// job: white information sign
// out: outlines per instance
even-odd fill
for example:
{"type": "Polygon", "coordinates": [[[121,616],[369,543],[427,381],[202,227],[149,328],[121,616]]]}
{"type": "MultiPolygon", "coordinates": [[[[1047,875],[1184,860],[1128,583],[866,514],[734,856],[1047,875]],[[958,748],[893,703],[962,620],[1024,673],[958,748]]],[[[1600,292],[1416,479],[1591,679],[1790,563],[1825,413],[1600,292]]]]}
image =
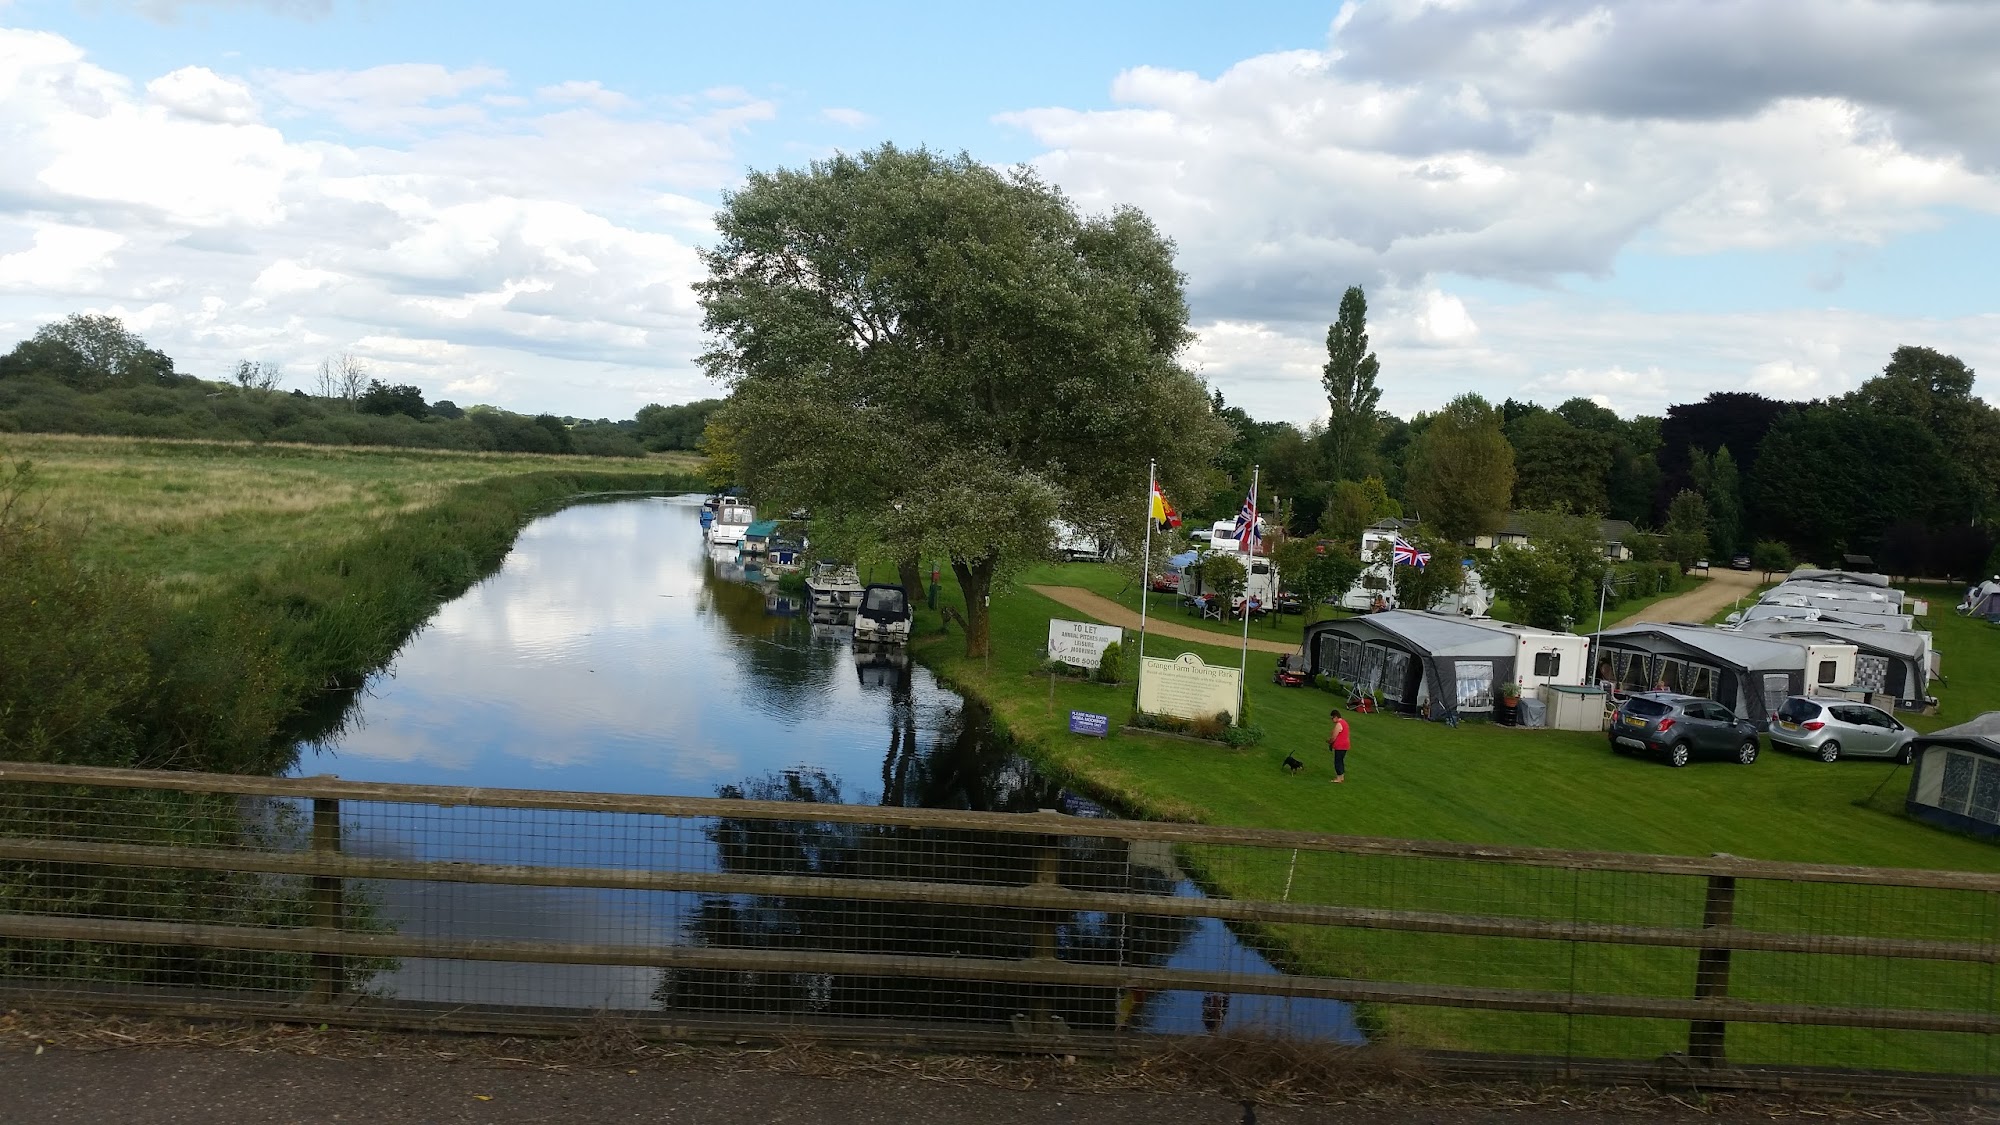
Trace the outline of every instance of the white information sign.
{"type": "Polygon", "coordinates": [[[1055,619],[1049,621],[1048,654],[1051,659],[1076,667],[1095,669],[1099,667],[1103,651],[1113,643],[1122,643],[1123,632],[1120,627],[1055,619]]]}
{"type": "Polygon", "coordinates": [[[1223,711],[1235,716],[1239,705],[1242,672],[1237,668],[1208,666],[1195,654],[1185,653],[1174,659],[1144,658],[1140,672],[1138,699],[1139,709],[1149,713],[1170,715],[1187,719],[1211,718],[1223,711]]]}

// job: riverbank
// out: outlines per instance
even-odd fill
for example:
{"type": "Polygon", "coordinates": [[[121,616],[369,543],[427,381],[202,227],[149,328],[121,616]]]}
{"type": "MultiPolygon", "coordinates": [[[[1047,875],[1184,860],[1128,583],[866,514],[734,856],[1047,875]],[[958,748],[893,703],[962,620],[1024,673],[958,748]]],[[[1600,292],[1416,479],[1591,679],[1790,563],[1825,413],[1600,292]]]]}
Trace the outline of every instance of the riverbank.
{"type": "MultiPolygon", "coordinates": [[[[992,599],[992,658],[968,661],[959,634],[940,635],[938,615],[925,612],[912,652],[959,690],[982,700],[1030,758],[1135,816],[1397,838],[1680,855],[1730,854],[1761,859],[2000,872],[2000,847],[1942,833],[1865,802],[1908,776],[1887,762],[1821,763],[1768,751],[1752,768],[1706,763],[1680,771],[1607,752],[1602,734],[1509,729],[1470,721],[1455,729],[1387,714],[1355,716],[1349,785],[1330,787],[1324,730],[1335,695],[1273,684],[1274,654],[1249,655],[1249,717],[1267,733],[1262,745],[1239,750],[1121,732],[1100,740],[1068,733],[1068,710],[1104,713],[1116,733],[1131,715],[1134,689],[1037,675],[1048,619],[1079,614],[1029,590],[1013,589],[992,599]],[[1308,763],[1299,777],[1279,767],[1288,751],[1308,763]]],[[[1346,930],[1272,929],[1291,964],[1320,974],[1461,985],[1674,995],[1691,981],[1692,953],[1682,950],[1595,947],[1578,963],[1557,943],[1346,930]]],[[[1386,908],[1506,914],[1569,921],[1571,899],[1529,872],[1491,867],[1397,880],[1332,862],[1285,864],[1237,855],[1195,856],[1189,859],[1224,895],[1278,897],[1290,881],[1292,901],[1386,908]]],[[[1981,1066],[1977,1045],[1945,1048],[1914,1034],[1744,1026],[1732,1031],[1731,1057],[1798,1056],[1803,1035],[1817,1056],[1926,1068],[1981,1066]]],[[[1562,1053],[1575,1030],[1564,1017],[1410,1007],[1385,1013],[1390,1038],[1428,1047],[1562,1053]]],[[[1746,995],[1763,986],[1819,1003],[1896,1002],[1958,986],[1937,973],[1890,965],[1874,980],[1798,981],[1783,964],[1750,959],[1738,972],[1746,995]]],[[[1699,895],[1686,888],[1607,879],[1591,896],[1602,921],[1635,913],[1657,924],[1686,925],[1700,917],[1699,895]]],[[[1684,1024],[1593,1021],[1591,1053],[1630,1056],[1686,1049],[1684,1024]]],[[[1802,896],[1760,905],[1764,924],[1813,932],[1830,924],[1824,903],[1802,896]]],[[[1838,926],[1844,932],[1901,932],[1892,904],[1860,894],[1838,926]]],[[[1237,649],[1176,641],[1148,649],[1156,656],[1192,651],[1211,664],[1236,665],[1237,649]]],[[[1924,936],[1981,940],[1970,915],[1928,920],[1924,936]]],[[[1966,632],[1953,635],[1961,647],[2000,643],[1966,632]]]]}
{"type": "Polygon", "coordinates": [[[293,742],[332,730],[352,693],[442,604],[494,570],[528,520],[580,493],[699,488],[680,462],[190,442],[10,435],[0,440],[1,491],[16,496],[0,538],[7,557],[0,598],[0,717],[0,757],[261,773],[286,767],[293,742]]]}

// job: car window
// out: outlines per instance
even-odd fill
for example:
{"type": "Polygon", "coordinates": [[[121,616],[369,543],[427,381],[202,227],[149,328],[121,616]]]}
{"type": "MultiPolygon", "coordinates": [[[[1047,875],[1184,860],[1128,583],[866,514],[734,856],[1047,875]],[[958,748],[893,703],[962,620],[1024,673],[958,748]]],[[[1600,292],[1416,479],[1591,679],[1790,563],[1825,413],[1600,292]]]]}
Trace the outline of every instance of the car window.
{"type": "Polygon", "coordinates": [[[1837,706],[1830,709],[1831,714],[1839,721],[1853,725],[1867,726],[1872,724],[1865,709],[1851,706],[1837,706]]]}
{"type": "Polygon", "coordinates": [[[1889,716],[1878,709],[1867,707],[1857,707],[1857,711],[1861,720],[1868,725],[1884,729],[1895,729],[1895,721],[1889,716]]]}
{"type": "Polygon", "coordinates": [[[1655,718],[1667,714],[1670,709],[1667,705],[1654,700],[1639,698],[1632,698],[1625,704],[1625,710],[1629,714],[1643,718],[1655,718]]]}
{"type": "Polygon", "coordinates": [[[1817,718],[1821,710],[1820,704],[1798,697],[1792,697],[1785,700],[1778,712],[1779,718],[1794,722],[1803,722],[1817,718]]]}
{"type": "Polygon", "coordinates": [[[1725,722],[1733,721],[1733,715],[1729,710],[1716,703],[1709,702],[1700,704],[1702,717],[1711,720],[1725,722]]]}

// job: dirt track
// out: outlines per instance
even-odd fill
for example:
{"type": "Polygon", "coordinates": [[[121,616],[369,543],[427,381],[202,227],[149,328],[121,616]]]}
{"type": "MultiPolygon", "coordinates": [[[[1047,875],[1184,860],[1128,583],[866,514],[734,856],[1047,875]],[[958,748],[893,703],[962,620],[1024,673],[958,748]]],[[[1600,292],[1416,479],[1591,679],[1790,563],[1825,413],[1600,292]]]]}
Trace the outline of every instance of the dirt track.
{"type": "Polygon", "coordinates": [[[1748,598],[1758,583],[1757,572],[1712,568],[1709,580],[1693,590],[1655,603],[1612,623],[1620,625],[1644,622],[1664,623],[1678,621],[1705,622],[1740,598],[1748,598]]]}
{"type": "MultiPolygon", "coordinates": [[[[1105,597],[1079,587],[1044,585],[1029,585],[1031,590],[1091,617],[1100,623],[1136,630],[1140,624],[1139,614],[1105,597]]],[[[1149,614],[1146,626],[1147,635],[1161,636],[1230,648],[1241,648],[1241,638],[1202,630],[1149,614]]],[[[1296,645],[1254,636],[1255,624],[1248,645],[1257,652],[1292,653],[1299,651],[1296,645]]]]}

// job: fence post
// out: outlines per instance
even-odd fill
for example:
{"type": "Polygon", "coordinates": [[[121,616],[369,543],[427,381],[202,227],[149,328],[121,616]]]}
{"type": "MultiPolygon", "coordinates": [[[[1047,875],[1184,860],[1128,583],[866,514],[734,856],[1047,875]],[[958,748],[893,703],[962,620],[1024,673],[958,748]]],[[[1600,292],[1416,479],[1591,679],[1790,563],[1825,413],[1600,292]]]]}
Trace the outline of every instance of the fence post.
{"type": "MultiPolygon", "coordinates": [[[[1693,996],[1697,1000],[1727,997],[1732,950],[1726,948],[1704,948],[1699,951],[1693,996]]],[[[1724,875],[1708,876],[1701,926],[1704,930],[1732,926],[1736,891],[1736,877],[1724,875]]],[[[1712,1068],[1725,1062],[1725,1038],[1727,1023],[1723,1021],[1695,1020],[1690,1023],[1688,1054],[1693,1061],[1712,1068]]]]}
{"type": "MultiPolygon", "coordinates": [[[[314,927],[329,931],[342,929],[344,914],[344,879],[337,876],[314,876],[311,882],[314,927]]],[[[313,798],[312,848],[315,852],[337,854],[341,851],[340,801],[333,798],[313,798]]],[[[313,977],[312,1000],[317,1003],[330,1003],[344,990],[344,964],[341,955],[330,953],[315,953],[313,957],[313,977]]]]}

